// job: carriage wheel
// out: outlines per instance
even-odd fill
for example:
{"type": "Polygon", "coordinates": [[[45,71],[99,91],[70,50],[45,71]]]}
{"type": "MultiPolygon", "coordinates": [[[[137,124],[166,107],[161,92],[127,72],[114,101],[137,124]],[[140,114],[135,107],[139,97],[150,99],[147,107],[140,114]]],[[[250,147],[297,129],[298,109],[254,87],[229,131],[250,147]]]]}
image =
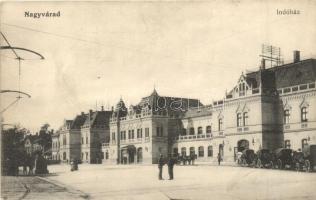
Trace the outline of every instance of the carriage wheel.
{"type": "Polygon", "coordinates": [[[295,169],[297,172],[300,171],[300,164],[297,162],[295,165],[295,169]]]}
{"type": "Polygon", "coordinates": [[[279,158],[277,161],[277,165],[278,169],[283,169],[282,162],[279,158]]]}
{"type": "Polygon", "coordinates": [[[305,170],[306,172],[310,172],[311,165],[310,167],[310,161],[309,160],[305,160],[305,170]]]}
{"type": "Polygon", "coordinates": [[[257,162],[257,168],[262,168],[262,163],[260,159],[258,159],[257,162]]]}
{"type": "Polygon", "coordinates": [[[270,168],[273,169],[274,169],[274,166],[273,161],[270,161],[270,168]]]}

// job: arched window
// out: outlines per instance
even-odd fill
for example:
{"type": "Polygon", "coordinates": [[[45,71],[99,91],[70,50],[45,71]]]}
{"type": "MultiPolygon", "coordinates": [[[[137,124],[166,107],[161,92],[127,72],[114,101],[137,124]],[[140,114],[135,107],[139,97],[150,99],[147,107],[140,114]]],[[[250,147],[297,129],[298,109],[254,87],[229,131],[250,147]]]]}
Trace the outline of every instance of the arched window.
{"type": "Polygon", "coordinates": [[[287,109],[285,110],[284,111],[284,124],[288,124],[290,119],[290,113],[288,109],[287,109]]]}
{"type": "Polygon", "coordinates": [[[307,139],[302,139],[302,151],[307,145],[308,147],[308,144],[307,139]]]}
{"type": "Polygon", "coordinates": [[[244,112],[243,115],[243,125],[246,126],[248,125],[248,112],[244,112]]]}
{"type": "Polygon", "coordinates": [[[173,155],[177,156],[178,154],[178,148],[173,148],[173,155]]]}
{"type": "Polygon", "coordinates": [[[204,147],[202,146],[201,145],[198,149],[198,156],[200,157],[204,157],[204,147]]]}
{"type": "Polygon", "coordinates": [[[190,156],[193,155],[195,155],[195,148],[194,147],[190,147],[190,156]]]}
{"type": "Polygon", "coordinates": [[[306,107],[302,107],[301,110],[301,122],[307,122],[308,121],[307,116],[307,108],[306,107]]]}
{"type": "Polygon", "coordinates": [[[241,113],[238,113],[237,116],[237,127],[241,127],[242,125],[242,118],[241,113]]]}
{"type": "Polygon", "coordinates": [[[207,126],[206,129],[206,133],[211,133],[212,131],[212,130],[211,126],[207,126]]]}
{"type": "Polygon", "coordinates": [[[203,132],[202,127],[198,127],[198,134],[202,134],[203,132]]]}
{"type": "Polygon", "coordinates": [[[182,156],[186,156],[186,149],[187,148],[183,147],[181,149],[181,154],[182,156]]]}
{"type": "Polygon", "coordinates": [[[284,143],[284,147],[288,149],[292,148],[291,147],[291,145],[290,140],[285,140],[284,143]]]}
{"type": "Polygon", "coordinates": [[[190,133],[189,131],[190,135],[194,135],[195,133],[193,126],[191,129],[190,127],[190,133]]]}
{"type": "Polygon", "coordinates": [[[208,146],[208,157],[213,157],[213,147],[212,146],[208,146]]]}

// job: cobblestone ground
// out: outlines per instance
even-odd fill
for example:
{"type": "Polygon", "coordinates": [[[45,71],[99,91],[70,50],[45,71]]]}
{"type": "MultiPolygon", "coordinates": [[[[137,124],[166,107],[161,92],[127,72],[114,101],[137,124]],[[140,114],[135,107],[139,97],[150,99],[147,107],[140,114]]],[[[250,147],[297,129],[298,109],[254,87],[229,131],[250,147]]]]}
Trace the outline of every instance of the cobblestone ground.
{"type": "Polygon", "coordinates": [[[163,175],[165,180],[158,181],[158,167],[153,165],[147,166],[132,165],[118,166],[92,165],[84,164],[79,166],[79,171],[71,172],[69,165],[60,165],[50,166],[49,172],[54,172],[55,176],[46,177],[50,180],[57,183],[61,183],[73,189],[82,191],[87,194],[86,198],[97,199],[155,199],[159,200],[170,199],[186,200],[190,199],[225,200],[239,199],[246,200],[272,200],[299,199],[312,200],[316,199],[316,173],[294,172],[295,171],[261,169],[221,166],[175,166],[175,180],[168,180],[167,169],[168,168],[164,167],[163,175]]]}
{"type": "Polygon", "coordinates": [[[40,200],[47,199],[45,200],[76,199],[85,198],[86,196],[82,192],[68,189],[67,187],[64,187],[48,181],[40,177],[22,176],[17,177],[13,176],[1,176],[1,199],[20,200],[25,199],[40,200]]]}

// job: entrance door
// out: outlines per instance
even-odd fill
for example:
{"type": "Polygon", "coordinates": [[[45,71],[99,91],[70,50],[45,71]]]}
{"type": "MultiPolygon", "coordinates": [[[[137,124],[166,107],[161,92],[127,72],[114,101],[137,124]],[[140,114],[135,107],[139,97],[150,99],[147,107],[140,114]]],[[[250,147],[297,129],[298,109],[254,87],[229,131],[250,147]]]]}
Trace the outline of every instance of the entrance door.
{"type": "Polygon", "coordinates": [[[142,163],[143,158],[142,153],[142,149],[140,146],[137,150],[137,163],[142,163]]]}
{"type": "Polygon", "coordinates": [[[223,144],[220,144],[219,147],[219,152],[221,156],[222,159],[224,157],[224,153],[223,144]]]}
{"type": "Polygon", "coordinates": [[[134,149],[129,149],[128,152],[128,157],[129,163],[134,163],[135,151],[134,149]]]}
{"type": "Polygon", "coordinates": [[[239,140],[237,144],[238,152],[241,152],[246,149],[249,149],[249,141],[247,140],[239,140]]]}

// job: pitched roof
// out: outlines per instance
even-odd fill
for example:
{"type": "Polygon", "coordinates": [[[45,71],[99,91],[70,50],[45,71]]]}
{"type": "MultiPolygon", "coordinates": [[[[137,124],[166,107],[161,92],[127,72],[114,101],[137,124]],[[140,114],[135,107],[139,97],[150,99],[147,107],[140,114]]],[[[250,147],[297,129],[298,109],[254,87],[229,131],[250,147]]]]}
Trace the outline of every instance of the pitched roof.
{"type": "Polygon", "coordinates": [[[212,115],[212,106],[201,106],[203,107],[196,108],[192,108],[188,110],[185,114],[183,118],[191,118],[195,117],[210,116],[212,115]]]}
{"type": "Polygon", "coordinates": [[[275,81],[276,87],[277,89],[297,85],[304,84],[316,81],[316,59],[308,59],[296,63],[292,63],[272,68],[268,69],[269,70],[273,71],[275,74],[275,81]]]}
{"type": "Polygon", "coordinates": [[[109,124],[109,120],[112,114],[112,111],[97,111],[89,113],[85,120],[84,125],[98,126],[102,125],[104,126],[108,126],[109,124]],[[90,115],[90,119],[89,117],[90,115]]]}
{"type": "Polygon", "coordinates": [[[276,89],[294,86],[296,85],[305,84],[316,81],[316,59],[307,59],[295,63],[291,63],[287,64],[266,69],[261,71],[259,70],[255,72],[248,73],[246,76],[247,83],[255,84],[259,85],[261,78],[264,88],[270,88],[275,87],[276,89]]]}
{"type": "Polygon", "coordinates": [[[85,123],[86,119],[88,116],[87,114],[80,114],[82,115],[77,115],[73,121],[72,121],[71,125],[71,129],[80,129],[83,124],[85,123]]]}

